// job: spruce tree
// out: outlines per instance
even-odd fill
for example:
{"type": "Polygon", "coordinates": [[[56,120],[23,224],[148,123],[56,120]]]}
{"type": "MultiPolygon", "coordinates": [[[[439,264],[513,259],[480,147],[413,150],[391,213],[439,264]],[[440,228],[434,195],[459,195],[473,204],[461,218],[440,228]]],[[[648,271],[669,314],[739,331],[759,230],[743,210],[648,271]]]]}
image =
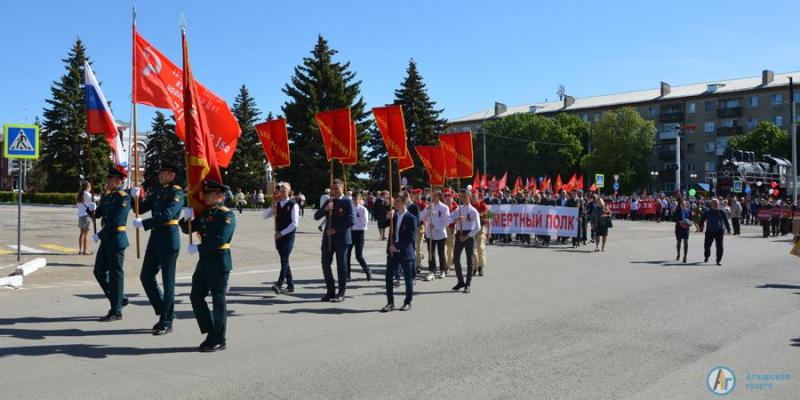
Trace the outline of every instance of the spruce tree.
{"type": "Polygon", "coordinates": [[[175,132],[175,125],[172,118],[167,118],[161,111],[157,111],[151,126],[152,131],[148,138],[147,148],[145,154],[145,166],[143,187],[149,191],[160,186],[159,178],[160,160],[165,159],[177,165],[180,169],[175,178],[174,184],[184,186],[186,185],[186,177],[184,143],[178,137],[175,132]]]}
{"type": "MultiPolygon", "coordinates": [[[[283,92],[290,97],[281,109],[287,119],[292,161],[292,166],[281,170],[281,177],[291,183],[295,192],[301,191],[306,193],[312,204],[329,184],[329,167],[320,132],[315,119],[316,113],[350,106],[351,116],[357,125],[357,140],[359,151],[359,165],[347,166],[348,182],[358,186],[356,175],[368,170],[371,166],[361,149],[368,139],[367,128],[371,125],[360,90],[361,81],[356,80],[356,73],[350,70],[350,63],[335,62],[332,57],[338,53],[329,47],[327,41],[320,35],[310,57],[304,58],[302,64],[296,67],[291,82],[285,85],[283,92]]],[[[342,177],[342,168],[339,162],[335,161],[334,177],[342,177]]]]}
{"type": "Polygon", "coordinates": [[[261,144],[254,126],[258,120],[261,113],[245,85],[242,86],[230,110],[237,120],[242,132],[228,169],[223,172],[225,184],[231,186],[233,193],[238,188],[242,188],[246,193],[250,193],[253,189],[259,189],[265,180],[264,167],[265,158],[261,144]]]}
{"type": "MultiPolygon", "coordinates": [[[[429,98],[423,78],[418,71],[416,62],[411,58],[408,65],[406,77],[395,92],[395,99],[394,103],[402,106],[406,128],[408,148],[413,157],[415,168],[405,171],[401,174],[408,179],[409,184],[415,187],[427,187],[429,181],[425,169],[413,147],[421,145],[438,145],[438,136],[446,131],[446,119],[439,118],[444,110],[435,108],[436,103],[429,98]]],[[[370,159],[378,160],[371,175],[380,188],[388,188],[386,177],[387,172],[386,151],[380,132],[376,128],[370,138],[370,159]]],[[[396,176],[396,172],[393,168],[393,175],[396,176]]]]}
{"type": "Polygon", "coordinates": [[[88,60],[82,41],[78,38],[66,58],[62,60],[66,65],[66,73],[51,86],[51,98],[45,100],[49,107],[44,109],[43,115],[44,119],[41,130],[42,156],[42,173],[48,178],[45,190],[56,192],[76,192],[83,175],[89,181],[89,140],[91,140],[92,156],[92,176],[95,190],[99,190],[103,187],[110,161],[111,149],[103,135],[93,135],[87,139],[86,122],[84,72],[84,61],[88,60]]]}

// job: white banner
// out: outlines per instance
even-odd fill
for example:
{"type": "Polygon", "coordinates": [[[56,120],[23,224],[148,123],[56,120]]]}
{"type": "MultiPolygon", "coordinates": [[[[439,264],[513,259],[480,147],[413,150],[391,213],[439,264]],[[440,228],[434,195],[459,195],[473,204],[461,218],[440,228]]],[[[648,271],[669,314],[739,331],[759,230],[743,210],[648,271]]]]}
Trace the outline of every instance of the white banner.
{"type": "Polygon", "coordinates": [[[490,209],[494,216],[491,222],[490,234],[523,234],[573,237],[577,236],[578,224],[578,208],[524,204],[516,205],[491,205],[490,209]]]}

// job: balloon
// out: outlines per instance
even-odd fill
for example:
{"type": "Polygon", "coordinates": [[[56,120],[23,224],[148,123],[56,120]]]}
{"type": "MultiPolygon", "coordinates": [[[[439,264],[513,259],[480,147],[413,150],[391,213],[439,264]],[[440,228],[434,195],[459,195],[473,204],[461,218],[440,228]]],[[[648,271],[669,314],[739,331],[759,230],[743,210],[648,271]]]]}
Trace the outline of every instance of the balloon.
{"type": "Polygon", "coordinates": [[[770,186],[774,189],[775,188],[778,186],[777,182],[773,182],[775,181],[771,182],[770,186]]]}
{"type": "Polygon", "coordinates": [[[758,181],[757,180],[756,185],[760,187],[761,185],[762,187],[762,182],[760,181],[758,181]]]}
{"type": "Polygon", "coordinates": [[[774,191],[773,189],[769,189],[768,194],[771,195],[772,195],[774,191]]]}
{"type": "Polygon", "coordinates": [[[696,194],[696,190],[694,189],[690,189],[689,192],[689,196],[690,196],[694,197],[696,194]]]}
{"type": "Polygon", "coordinates": [[[747,186],[746,188],[745,186],[744,192],[748,194],[751,193],[751,190],[749,186],[747,186]]]}

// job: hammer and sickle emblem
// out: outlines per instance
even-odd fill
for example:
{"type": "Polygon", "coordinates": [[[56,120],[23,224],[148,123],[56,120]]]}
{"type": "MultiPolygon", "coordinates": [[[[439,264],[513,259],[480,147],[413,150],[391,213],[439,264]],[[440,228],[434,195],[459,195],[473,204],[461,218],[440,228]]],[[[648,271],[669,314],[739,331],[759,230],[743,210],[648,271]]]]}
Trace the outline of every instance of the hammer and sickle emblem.
{"type": "Polygon", "coordinates": [[[144,76],[148,76],[151,70],[152,71],[159,74],[162,68],[162,64],[160,59],[150,47],[145,49],[144,54],[146,58],[155,60],[155,67],[153,67],[152,63],[148,61],[147,65],[144,70],[143,73],[144,76]]]}

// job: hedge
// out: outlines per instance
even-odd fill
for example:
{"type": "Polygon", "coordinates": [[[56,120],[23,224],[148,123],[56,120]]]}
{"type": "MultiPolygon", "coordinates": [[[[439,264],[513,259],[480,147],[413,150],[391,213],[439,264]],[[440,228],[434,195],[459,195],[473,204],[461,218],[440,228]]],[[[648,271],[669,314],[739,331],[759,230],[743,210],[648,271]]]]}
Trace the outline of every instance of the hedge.
{"type": "MultiPolygon", "coordinates": [[[[76,204],[75,200],[76,194],[72,193],[48,193],[38,192],[36,193],[23,193],[23,203],[49,204],[62,205],[69,205],[76,204]]],[[[18,197],[18,192],[0,191],[0,202],[13,203],[17,203],[18,197]]]]}

